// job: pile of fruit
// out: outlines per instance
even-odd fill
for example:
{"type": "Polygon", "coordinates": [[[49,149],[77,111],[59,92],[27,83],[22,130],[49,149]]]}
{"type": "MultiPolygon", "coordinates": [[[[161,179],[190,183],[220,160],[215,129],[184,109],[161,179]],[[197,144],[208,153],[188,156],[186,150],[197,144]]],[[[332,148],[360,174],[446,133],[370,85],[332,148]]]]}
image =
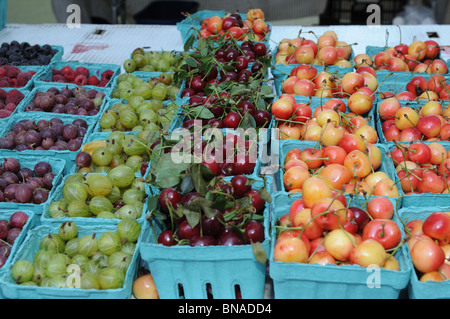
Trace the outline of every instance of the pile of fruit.
{"type": "Polygon", "coordinates": [[[439,212],[431,212],[424,220],[416,219],[412,219],[407,222],[405,229],[406,241],[408,245],[414,267],[420,282],[425,282],[429,281],[438,282],[450,280],[450,265],[449,261],[450,251],[450,216],[449,212],[439,212]]]}
{"type": "Polygon", "coordinates": [[[180,87],[173,81],[173,73],[163,73],[156,77],[152,77],[148,79],[139,77],[135,75],[126,73],[122,73],[117,78],[117,85],[113,86],[113,90],[110,96],[114,99],[120,99],[128,101],[133,97],[140,97],[145,99],[143,100],[158,100],[163,101],[170,100],[174,100],[180,91],[180,87]]]}
{"type": "Polygon", "coordinates": [[[114,231],[104,231],[99,228],[99,234],[95,233],[81,235],[77,224],[71,221],[65,222],[59,225],[56,232],[45,235],[41,239],[32,260],[24,259],[18,260],[12,265],[11,272],[12,279],[18,284],[26,286],[92,289],[102,290],[122,288],[125,282],[126,274],[132,262],[136,247],[141,231],[141,225],[137,222],[130,219],[119,221],[114,231]],[[80,286],[76,287],[68,278],[67,265],[77,265],[80,269],[80,286]]]}
{"type": "Polygon", "coordinates": [[[102,105],[106,99],[106,93],[93,89],[87,89],[81,86],[78,86],[72,89],[68,87],[63,88],[51,87],[46,90],[41,91],[37,90],[30,103],[26,105],[24,111],[27,112],[49,112],[54,113],[87,116],[94,116],[98,114],[102,105]]]}
{"type": "Polygon", "coordinates": [[[122,132],[112,132],[106,140],[100,140],[91,142],[84,145],[82,151],[78,153],[75,159],[76,165],[79,173],[107,173],[112,169],[120,165],[126,165],[133,169],[134,173],[140,173],[143,177],[147,170],[151,156],[155,144],[159,139],[159,135],[151,134],[146,134],[143,132],[139,133],[135,136],[130,134],[125,134],[122,132]]]}
{"type": "Polygon", "coordinates": [[[337,35],[334,31],[330,30],[325,32],[315,41],[298,36],[298,37],[290,39],[282,39],[278,45],[277,52],[275,56],[275,66],[279,64],[298,64],[317,65],[345,67],[352,67],[351,61],[352,49],[350,44],[339,40],[337,35]]]}
{"type": "Polygon", "coordinates": [[[387,142],[399,141],[400,142],[408,142],[424,140],[425,141],[431,141],[435,140],[446,141],[450,141],[450,125],[447,120],[449,112],[447,107],[440,101],[429,101],[417,108],[410,105],[402,105],[398,98],[394,97],[390,97],[381,101],[378,106],[378,113],[381,123],[381,130],[387,142]]]}
{"type": "Polygon", "coordinates": [[[321,105],[313,109],[310,102],[299,102],[291,95],[287,94],[283,94],[272,104],[271,111],[275,118],[278,131],[277,136],[280,140],[297,139],[295,140],[315,141],[327,146],[337,146],[344,137],[345,139],[347,134],[357,135],[356,139],[363,138],[359,143],[364,143],[364,140],[371,145],[378,142],[378,133],[374,126],[370,126],[370,115],[353,112],[347,112],[347,106],[343,99],[332,98],[326,101],[321,105]]]}
{"type": "Polygon", "coordinates": [[[214,245],[227,246],[242,245],[256,243],[261,243],[265,240],[264,213],[268,194],[265,188],[258,190],[252,188],[250,179],[242,175],[236,175],[229,181],[218,178],[212,179],[206,187],[205,192],[200,193],[195,190],[183,193],[173,188],[165,188],[158,197],[159,211],[166,216],[166,228],[158,237],[158,243],[167,246],[181,245],[200,246],[210,246],[214,245]]]}
{"type": "Polygon", "coordinates": [[[128,103],[116,102],[118,103],[111,102],[110,107],[103,112],[99,124],[101,132],[138,132],[143,131],[154,132],[161,131],[168,132],[173,121],[177,119],[178,105],[174,102],[165,103],[161,100],[146,100],[140,96],[134,96],[129,98],[128,103]]]}
{"type": "Polygon", "coordinates": [[[65,66],[59,69],[52,69],[52,75],[50,80],[46,80],[49,82],[66,83],[76,84],[78,86],[84,86],[86,85],[102,87],[106,87],[114,75],[114,71],[110,69],[104,71],[98,75],[91,72],[87,67],[79,66],[74,68],[70,66],[65,66]]]}
{"type": "Polygon", "coordinates": [[[70,123],[65,123],[59,118],[54,117],[49,120],[43,119],[38,121],[25,119],[17,121],[0,141],[0,149],[14,150],[18,151],[31,150],[46,150],[61,151],[68,150],[74,152],[78,151],[81,147],[87,131],[88,125],[86,121],[80,118],[74,120],[70,123]]]}
{"type": "Polygon", "coordinates": [[[431,40],[423,41],[417,40],[408,45],[403,43],[386,49],[372,56],[364,55],[364,61],[355,65],[368,64],[376,70],[384,70],[400,72],[409,72],[435,74],[448,74],[448,69],[447,64],[440,58],[441,46],[435,41],[431,40]]]}
{"type": "Polygon", "coordinates": [[[379,169],[382,163],[382,158],[384,150],[379,148],[376,144],[364,144],[363,140],[356,135],[351,134],[347,134],[348,139],[342,139],[341,144],[337,146],[328,146],[321,148],[308,147],[291,149],[282,160],[284,161],[282,178],[284,189],[289,192],[294,193],[300,193],[304,194],[305,190],[311,186],[305,182],[312,177],[321,179],[323,184],[324,183],[336,191],[342,191],[355,194],[364,195],[386,196],[395,198],[399,197],[399,191],[394,179],[385,172],[379,169]],[[360,149],[355,148],[355,142],[359,140],[363,142],[360,149]]]}
{"type": "Polygon", "coordinates": [[[260,9],[249,9],[245,16],[238,13],[231,13],[227,14],[223,17],[216,15],[202,19],[200,29],[196,35],[197,38],[210,38],[216,40],[223,38],[230,40],[247,41],[245,40],[260,41],[268,40],[267,36],[270,32],[270,26],[266,21],[264,12],[260,9]]]}
{"type": "Polygon", "coordinates": [[[1,177],[0,180],[0,202],[21,203],[32,203],[38,205],[44,203],[48,200],[50,191],[54,188],[53,180],[57,176],[50,163],[42,161],[35,164],[33,168],[22,167],[20,161],[13,157],[7,157],[0,166],[1,177]]]}
{"type": "Polygon", "coordinates": [[[185,63],[185,58],[187,54],[183,52],[165,51],[146,51],[142,48],[137,48],[131,53],[131,58],[124,61],[123,65],[124,69],[127,73],[131,73],[136,71],[151,72],[156,72],[171,73],[176,71],[179,67],[185,63]]]}
{"type": "Polygon", "coordinates": [[[144,213],[144,202],[147,196],[145,190],[145,183],[143,179],[135,176],[133,169],[126,165],[122,164],[112,169],[106,174],[88,174],[76,173],[71,175],[65,180],[62,189],[61,199],[55,201],[49,206],[47,214],[51,218],[59,218],[68,217],[73,218],[77,217],[92,218],[119,219],[139,219],[144,213]]]}
{"type": "Polygon", "coordinates": [[[0,270],[7,261],[11,253],[11,250],[17,238],[22,232],[25,225],[27,224],[29,217],[26,213],[18,211],[12,214],[8,220],[4,219],[0,219],[0,270]]]}
{"type": "Polygon", "coordinates": [[[405,195],[426,193],[441,194],[448,194],[450,190],[450,174],[449,164],[450,162],[448,150],[441,144],[437,142],[432,142],[428,144],[420,141],[416,141],[409,144],[402,144],[396,143],[390,152],[389,156],[394,164],[400,183],[399,184],[405,195]]]}
{"type": "Polygon", "coordinates": [[[8,118],[16,109],[17,107],[20,103],[25,98],[25,94],[20,91],[16,89],[6,91],[0,88],[0,119],[8,118]]]}
{"type": "Polygon", "coordinates": [[[393,255],[402,243],[402,231],[396,222],[392,220],[395,208],[393,203],[386,197],[374,197],[368,200],[366,207],[352,206],[343,195],[339,193],[334,194],[318,177],[311,177],[308,182],[312,189],[306,188],[300,199],[295,199],[290,206],[288,212],[280,217],[277,223],[278,232],[273,253],[274,260],[278,262],[291,262],[326,265],[340,265],[347,264],[368,267],[374,265],[392,270],[400,270],[398,259],[393,255]]]}
{"type": "Polygon", "coordinates": [[[2,67],[0,65],[0,87],[20,88],[25,87],[32,78],[37,72],[33,70],[26,71],[22,71],[17,67],[6,65],[2,67]]]}
{"type": "Polygon", "coordinates": [[[34,66],[49,65],[53,57],[57,54],[58,50],[54,48],[49,44],[39,45],[40,44],[31,45],[30,43],[26,42],[19,43],[18,41],[13,41],[9,43],[5,42],[1,44],[0,49],[0,65],[21,66],[25,66],[30,65],[34,66]]]}

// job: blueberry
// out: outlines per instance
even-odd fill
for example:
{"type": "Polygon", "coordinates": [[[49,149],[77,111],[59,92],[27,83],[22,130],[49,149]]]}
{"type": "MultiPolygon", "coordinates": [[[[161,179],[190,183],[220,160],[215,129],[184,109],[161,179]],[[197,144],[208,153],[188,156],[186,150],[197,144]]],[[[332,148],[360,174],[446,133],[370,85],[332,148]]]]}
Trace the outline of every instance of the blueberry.
{"type": "Polygon", "coordinates": [[[28,42],[22,42],[21,45],[22,49],[25,49],[31,46],[30,45],[28,42]]]}

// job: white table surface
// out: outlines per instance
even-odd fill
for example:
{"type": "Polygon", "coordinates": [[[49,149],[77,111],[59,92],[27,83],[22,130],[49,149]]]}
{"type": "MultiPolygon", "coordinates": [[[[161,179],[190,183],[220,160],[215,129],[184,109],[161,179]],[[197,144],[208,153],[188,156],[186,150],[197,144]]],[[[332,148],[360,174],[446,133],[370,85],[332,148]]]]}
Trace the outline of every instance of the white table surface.
{"type": "MultiPolygon", "coordinates": [[[[41,24],[37,25],[9,24],[0,33],[0,43],[16,40],[20,42],[26,41],[32,44],[49,44],[63,46],[65,50],[63,60],[99,63],[109,63],[122,65],[134,48],[141,47],[146,47],[157,50],[183,50],[183,44],[181,36],[176,26],[156,25],[83,25],[78,29],[72,29],[63,24],[41,24]],[[99,30],[104,30],[100,35],[95,33],[99,30]]],[[[369,45],[376,46],[393,46],[401,42],[409,44],[416,39],[424,41],[430,39],[427,32],[437,32],[440,38],[432,38],[442,46],[450,45],[450,25],[422,25],[418,26],[381,26],[377,27],[359,26],[273,26],[270,42],[273,50],[282,39],[297,37],[300,31],[303,38],[316,39],[310,30],[319,36],[327,30],[334,30],[337,34],[339,39],[353,45],[354,54],[365,53],[365,47],[369,45]]],[[[450,58],[450,49],[442,55],[446,59],[450,58]]]]}

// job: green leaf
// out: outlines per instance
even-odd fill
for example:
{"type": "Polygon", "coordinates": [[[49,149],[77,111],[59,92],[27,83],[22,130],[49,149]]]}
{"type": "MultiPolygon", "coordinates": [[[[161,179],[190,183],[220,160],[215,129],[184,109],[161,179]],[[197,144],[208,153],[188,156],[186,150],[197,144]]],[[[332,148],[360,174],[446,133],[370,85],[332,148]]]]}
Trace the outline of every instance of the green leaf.
{"type": "Polygon", "coordinates": [[[272,197],[268,191],[264,188],[261,188],[258,192],[260,195],[261,199],[262,199],[267,202],[270,203],[272,202],[272,197]]]}
{"type": "Polygon", "coordinates": [[[189,50],[192,46],[196,38],[196,33],[193,33],[186,41],[184,45],[184,50],[185,52],[189,51],[189,50]]]}
{"type": "Polygon", "coordinates": [[[266,264],[267,260],[267,253],[261,243],[257,242],[258,243],[253,243],[251,244],[254,256],[257,261],[262,264],[266,264]]]}
{"type": "Polygon", "coordinates": [[[192,192],[194,189],[194,185],[192,180],[192,176],[190,175],[189,175],[185,177],[181,183],[180,188],[181,192],[185,194],[188,193],[192,192]]]}
{"type": "Polygon", "coordinates": [[[193,228],[199,224],[201,216],[201,212],[194,211],[184,208],[182,208],[183,212],[183,215],[186,216],[186,219],[191,227],[193,228]]]}
{"type": "Polygon", "coordinates": [[[150,212],[157,209],[158,205],[158,201],[159,195],[155,195],[155,196],[148,197],[147,202],[148,209],[150,212]]]}
{"type": "Polygon", "coordinates": [[[257,127],[256,122],[254,118],[249,112],[245,113],[243,118],[240,124],[240,127],[244,129],[255,128],[257,127]]]}
{"type": "Polygon", "coordinates": [[[213,113],[208,109],[204,106],[200,105],[202,106],[195,107],[190,109],[190,110],[194,115],[194,117],[198,118],[207,119],[211,119],[215,117],[213,113]]]}
{"type": "Polygon", "coordinates": [[[207,184],[203,177],[202,170],[201,166],[204,166],[200,163],[194,164],[193,164],[190,169],[190,174],[192,178],[192,181],[196,191],[200,194],[204,196],[206,195],[207,191],[207,184]]]}

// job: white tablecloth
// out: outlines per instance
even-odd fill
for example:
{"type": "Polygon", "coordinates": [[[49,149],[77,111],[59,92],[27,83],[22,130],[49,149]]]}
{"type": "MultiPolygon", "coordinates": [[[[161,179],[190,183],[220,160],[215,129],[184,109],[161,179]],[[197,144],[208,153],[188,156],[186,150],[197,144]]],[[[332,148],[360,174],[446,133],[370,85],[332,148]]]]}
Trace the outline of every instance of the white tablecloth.
{"type": "MultiPolygon", "coordinates": [[[[26,41],[32,44],[45,44],[60,45],[65,48],[63,59],[69,61],[122,64],[129,56],[133,49],[140,47],[146,47],[157,50],[183,50],[183,44],[181,36],[176,26],[156,25],[83,25],[78,29],[72,29],[63,24],[46,24],[36,25],[8,24],[0,33],[0,43],[16,40],[20,42],[26,41]]],[[[334,30],[337,34],[339,39],[353,45],[354,54],[365,53],[366,46],[393,46],[401,42],[409,44],[416,39],[423,40],[433,39],[443,46],[450,44],[450,25],[422,25],[418,26],[381,26],[377,27],[355,26],[273,26],[272,35],[270,41],[273,50],[283,38],[293,38],[298,36],[300,31],[302,37],[313,39],[328,30],[334,30]],[[436,32],[439,38],[430,38],[428,32],[436,32]]],[[[450,51],[443,53],[443,58],[450,59],[450,51]]]]}

